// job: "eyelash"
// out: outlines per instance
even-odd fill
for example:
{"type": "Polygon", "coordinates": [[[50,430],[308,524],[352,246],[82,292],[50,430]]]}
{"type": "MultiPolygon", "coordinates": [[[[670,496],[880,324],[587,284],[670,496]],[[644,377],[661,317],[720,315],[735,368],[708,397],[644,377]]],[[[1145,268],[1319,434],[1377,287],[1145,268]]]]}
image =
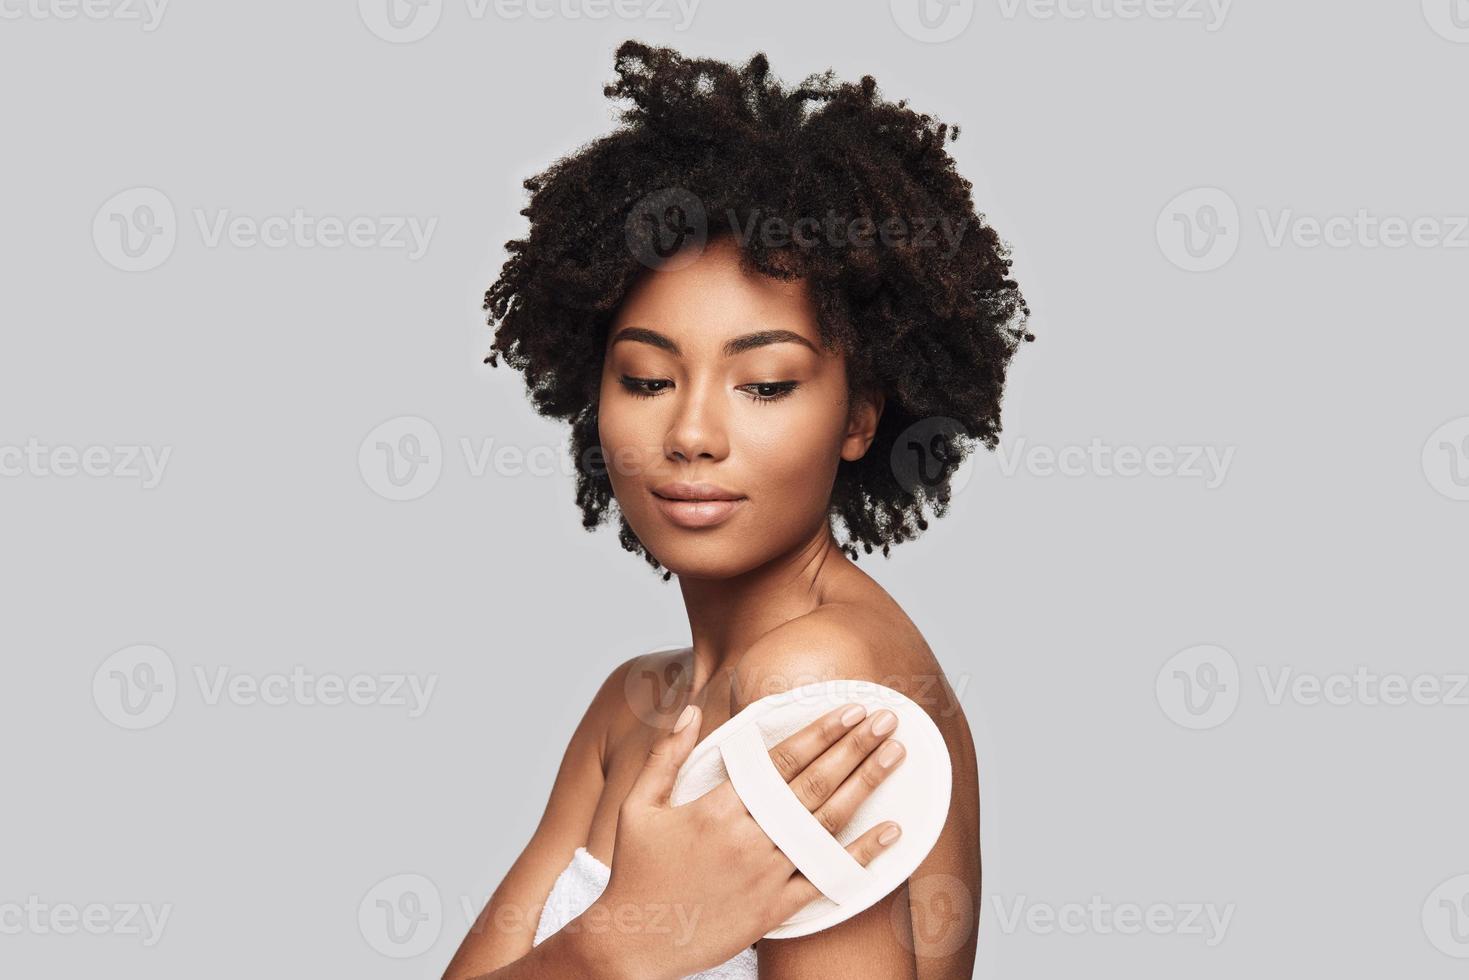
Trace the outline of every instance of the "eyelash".
{"type": "MultiPolygon", "coordinates": [[[[745,388],[777,388],[776,394],[765,396],[756,394],[751,395],[757,403],[768,403],[777,401],[789,395],[799,386],[799,382],[791,381],[753,383],[738,387],[745,388]]],[[[650,391],[641,386],[652,384],[671,384],[665,379],[657,379],[639,378],[623,375],[620,380],[624,387],[636,397],[648,398],[655,397],[665,389],[650,391]]]]}

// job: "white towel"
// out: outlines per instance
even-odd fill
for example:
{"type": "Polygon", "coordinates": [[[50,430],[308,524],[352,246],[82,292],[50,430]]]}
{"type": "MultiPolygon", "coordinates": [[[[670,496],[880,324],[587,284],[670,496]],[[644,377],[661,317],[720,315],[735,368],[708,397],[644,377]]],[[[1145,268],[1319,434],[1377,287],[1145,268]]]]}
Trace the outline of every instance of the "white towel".
{"type": "MultiPolygon", "coordinates": [[[[588,908],[606,888],[612,871],[583,847],[577,847],[571,861],[556,880],[543,908],[532,945],[538,945],[588,908]]],[[[753,948],[747,947],[726,962],[710,969],[689,975],[685,980],[758,980],[757,954],[753,948]]],[[[676,919],[670,922],[670,927],[676,930],[681,926],[676,919]]]]}

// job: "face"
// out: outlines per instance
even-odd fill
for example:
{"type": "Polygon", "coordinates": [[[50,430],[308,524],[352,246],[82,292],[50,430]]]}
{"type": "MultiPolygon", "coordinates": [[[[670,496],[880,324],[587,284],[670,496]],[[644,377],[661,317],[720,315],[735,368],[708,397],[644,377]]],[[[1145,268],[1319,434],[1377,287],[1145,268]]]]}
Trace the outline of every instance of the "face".
{"type": "Polygon", "coordinates": [[[715,239],[694,261],[647,273],[625,299],[610,328],[601,379],[599,410],[600,442],[617,502],[641,542],[666,568],[683,577],[722,578],[740,574],[829,535],[827,510],[839,461],[860,459],[871,443],[881,409],[881,397],[857,399],[849,412],[844,356],[822,349],[810,295],[803,281],[785,282],[741,271],[737,245],[715,239]]]}

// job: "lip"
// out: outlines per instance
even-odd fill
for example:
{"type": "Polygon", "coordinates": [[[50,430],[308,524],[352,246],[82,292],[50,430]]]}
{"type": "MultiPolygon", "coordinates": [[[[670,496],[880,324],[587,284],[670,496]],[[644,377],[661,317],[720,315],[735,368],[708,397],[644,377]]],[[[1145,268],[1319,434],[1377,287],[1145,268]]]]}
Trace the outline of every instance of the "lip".
{"type": "Polygon", "coordinates": [[[687,528],[702,528],[714,526],[724,522],[738,510],[747,498],[712,484],[669,483],[651,489],[655,505],[665,517],[675,524],[687,528]]]}
{"type": "Polygon", "coordinates": [[[742,499],[743,495],[714,484],[705,482],[694,483],[682,482],[669,482],[651,488],[654,495],[671,500],[733,500],[742,499]]]}

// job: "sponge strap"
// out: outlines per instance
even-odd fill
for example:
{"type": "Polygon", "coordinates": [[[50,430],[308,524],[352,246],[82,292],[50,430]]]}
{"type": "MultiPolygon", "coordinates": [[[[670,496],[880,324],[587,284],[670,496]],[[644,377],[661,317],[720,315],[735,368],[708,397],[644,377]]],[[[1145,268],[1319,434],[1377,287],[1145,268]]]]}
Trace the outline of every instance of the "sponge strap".
{"type": "Polygon", "coordinates": [[[867,882],[867,869],[843,847],[795,795],[772,761],[757,724],[749,723],[720,742],[719,748],[731,785],[761,829],[823,895],[839,905],[858,895],[867,882]]]}

